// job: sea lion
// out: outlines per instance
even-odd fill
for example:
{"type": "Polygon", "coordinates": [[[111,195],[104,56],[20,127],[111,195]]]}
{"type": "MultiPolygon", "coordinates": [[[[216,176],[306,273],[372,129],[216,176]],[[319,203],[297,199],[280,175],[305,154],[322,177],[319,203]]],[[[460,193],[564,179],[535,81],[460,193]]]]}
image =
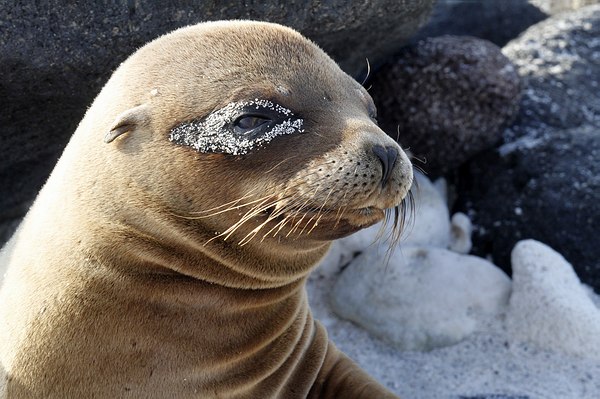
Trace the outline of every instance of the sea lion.
{"type": "Polygon", "coordinates": [[[304,285],[308,274],[334,240],[382,220],[387,209],[397,211],[412,182],[411,164],[400,147],[376,126],[374,105],[368,93],[321,50],[294,30],[274,24],[245,21],[205,23],[177,30],[142,47],[117,69],[84,117],[2,259],[9,266],[0,293],[0,362],[6,374],[5,393],[10,398],[140,397],[145,398],[387,398],[395,396],[370,377],[329,342],[324,328],[311,317],[304,285]]]}

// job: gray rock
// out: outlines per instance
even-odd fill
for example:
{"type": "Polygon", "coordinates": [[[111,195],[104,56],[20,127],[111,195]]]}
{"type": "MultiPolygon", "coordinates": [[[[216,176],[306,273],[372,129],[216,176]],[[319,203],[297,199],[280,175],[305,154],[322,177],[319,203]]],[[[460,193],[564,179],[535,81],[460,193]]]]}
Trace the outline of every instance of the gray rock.
{"type": "MultiPolygon", "coordinates": [[[[447,35],[466,35],[488,40],[500,46],[515,38],[530,26],[542,21],[547,17],[546,13],[530,0],[502,0],[472,1],[438,0],[428,23],[416,35],[417,39],[447,35]]],[[[536,0],[540,2],[547,2],[552,0],[536,0]]]]}
{"type": "Polygon", "coordinates": [[[519,115],[514,129],[508,131],[506,141],[512,141],[522,135],[532,136],[532,133],[547,134],[549,128],[572,128],[587,124],[600,127],[600,6],[591,6],[572,13],[558,15],[532,27],[518,39],[510,43],[503,49],[503,53],[513,62],[524,83],[523,96],[519,115]]]}
{"type": "Polygon", "coordinates": [[[26,203],[31,201],[43,183],[86,109],[114,69],[137,48],[153,38],[179,27],[207,20],[242,18],[277,22],[294,27],[318,43],[338,61],[346,71],[356,74],[366,67],[366,57],[373,62],[380,62],[411,36],[428,15],[434,0],[378,0],[362,4],[338,0],[299,2],[269,1],[250,7],[241,2],[204,1],[180,6],[175,2],[129,1],[122,0],[109,5],[99,2],[86,2],[84,7],[74,2],[0,2],[0,110],[0,147],[4,151],[0,163],[0,224],[7,226],[7,220],[23,215],[27,208],[26,203]]]}
{"type": "Polygon", "coordinates": [[[532,238],[546,243],[562,254],[571,263],[582,280],[600,291],[600,248],[597,237],[600,220],[600,42],[600,6],[591,6],[572,13],[559,15],[531,28],[517,40],[509,44],[504,51],[513,61],[526,82],[520,113],[514,125],[504,133],[504,143],[498,150],[480,155],[464,169],[459,188],[458,209],[468,213],[475,226],[473,237],[474,253],[484,256],[491,254],[495,263],[507,270],[511,268],[508,255],[518,240],[532,238]]]}
{"type": "Polygon", "coordinates": [[[462,205],[473,221],[475,228],[473,234],[474,252],[482,256],[491,254],[495,263],[509,270],[508,255],[512,246],[521,239],[534,238],[550,245],[566,257],[572,264],[582,280],[600,290],[600,248],[598,244],[598,228],[600,221],[600,133],[597,127],[584,126],[568,130],[555,131],[551,137],[525,142],[523,138],[519,147],[505,155],[491,154],[482,155],[466,169],[469,181],[460,189],[462,205]]]}
{"type": "Polygon", "coordinates": [[[509,394],[479,394],[481,395],[467,396],[459,396],[458,399],[530,399],[530,397],[528,396],[517,395],[517,396],[509,394]]]}
{"type": "Polygon", "coordinates": [[[353,321],[380,338],[404,350],[426,350],[455,344],[474,332],[490,319],[497,316],[505,310],[510,290],[510,280],[502,271],[483,259],[471,256],[457,254],[441,248],[421,247],[404,247],[393,255],[389,262],[385,261],[385,251],[378,251],[372,248],[365,251],[344,270],[334,285],[331,300],[332,308],[339,316],[353,321]]]}
{"type": "Polygon", "coordinates": [[[529,2],[537,7],[547,14],[552,15],[562,12],[576,10],[584,6],[596,4],[600,3],[600,0],[529,0],[529,2]]]}
{"type": "Polygon", "coordinates": [[[406,147],[418,158],[425,158],[425,164],[420,166],[432,175],[443,174],[453,170],[477,153],[491,146],[500,140],[502,129],[516,115],[520,93],[520,81],[510,61],[503,55],[498,47],[487,41],[466,37],[445,36],[422,41],[413,46],[406,47],[393,62],[382,67],[373,78],[371,93],[378,108],[380,122],[385,131],[406,147]]]}

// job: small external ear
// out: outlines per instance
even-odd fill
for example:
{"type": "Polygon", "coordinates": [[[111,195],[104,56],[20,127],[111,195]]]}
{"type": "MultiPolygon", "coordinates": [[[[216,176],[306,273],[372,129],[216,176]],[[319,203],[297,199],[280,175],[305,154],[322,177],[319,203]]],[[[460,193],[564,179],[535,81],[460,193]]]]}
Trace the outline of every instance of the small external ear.
{"type": "Polygon", "coordinates": [[[118,116],[112,126],[109,132],[104,137],[104,142],[108,144],[123,134],[135,130],[139,126],[144,124],[149,121],[149,107],[145,104],[129,109],[118,116]]]}

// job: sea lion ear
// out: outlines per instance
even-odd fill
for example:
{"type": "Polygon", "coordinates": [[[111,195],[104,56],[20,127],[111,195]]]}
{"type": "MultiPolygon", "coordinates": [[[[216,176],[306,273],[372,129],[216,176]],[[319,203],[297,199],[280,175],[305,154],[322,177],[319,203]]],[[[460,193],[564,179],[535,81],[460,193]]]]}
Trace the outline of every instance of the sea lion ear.
{"type": "Polygon", "coordinates": [[[149,119],[149,107],[145,104],[143,104],[127,110],[120,114],[113,123],[110,130],[104,137],[104,142],[108,144],[123,134],[134,130],[139,126],[145,124],[149,119]]]}

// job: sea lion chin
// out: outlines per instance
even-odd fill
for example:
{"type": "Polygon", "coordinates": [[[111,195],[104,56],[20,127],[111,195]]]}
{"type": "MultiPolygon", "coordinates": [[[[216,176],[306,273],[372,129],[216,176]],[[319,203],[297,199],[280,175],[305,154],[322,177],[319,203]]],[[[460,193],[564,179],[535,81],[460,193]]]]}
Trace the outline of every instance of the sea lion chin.
{"type": "Polygon", "coordinates": [[[304,286],[307,276],[328,249],[330,242],[388,217],[397,224],[402,214],[401,203],[412,183],[411,165],[401,148],[376,125],[374,104],[365,89],[343,72],[322,50],[293,30],[275,24],[246,21],[205,23],[180,29],[147,44],[121,64],[90,107],[1,260],[8,268],[0,293],[0,361],[5,373],[6,397],[281,398],[385,398],[395,397],[328,342],[324,328],[311,317],[304,286]]]}

